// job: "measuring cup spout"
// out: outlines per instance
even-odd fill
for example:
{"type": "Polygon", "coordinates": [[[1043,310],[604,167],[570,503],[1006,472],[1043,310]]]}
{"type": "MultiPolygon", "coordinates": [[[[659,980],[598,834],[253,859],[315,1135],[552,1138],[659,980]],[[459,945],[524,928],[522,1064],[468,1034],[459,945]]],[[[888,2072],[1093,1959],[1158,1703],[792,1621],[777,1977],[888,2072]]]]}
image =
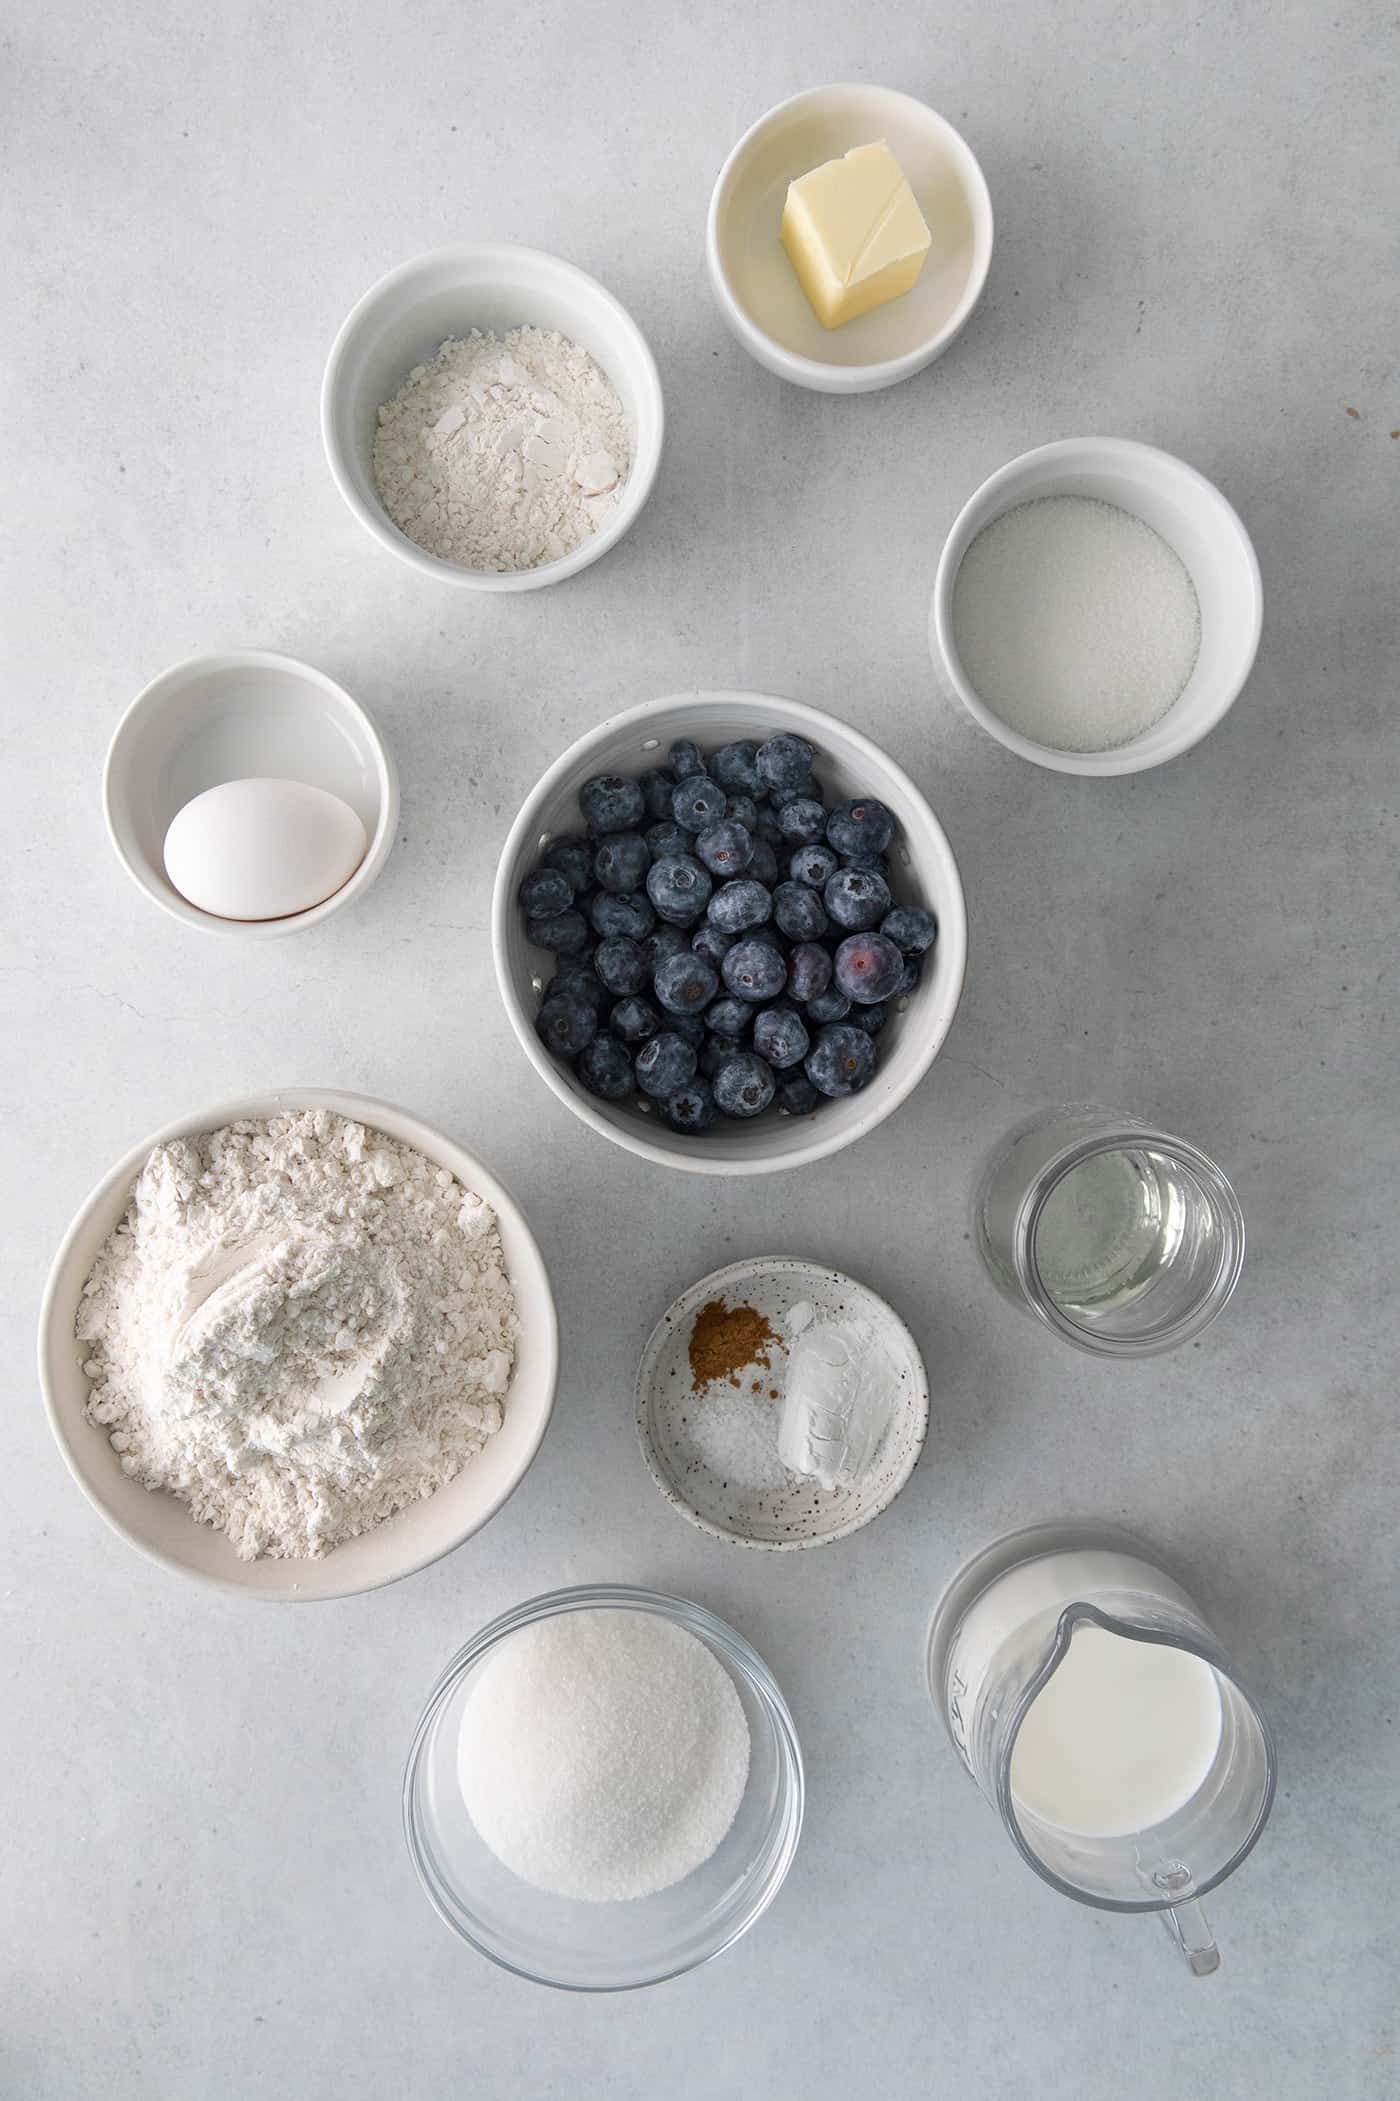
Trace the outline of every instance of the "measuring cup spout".
{"type": "Polygon", "coordinates": [[[1220,1966],[1219,1951],[1199,1900],[1192,1899],[1164,1910],[1160,1914],[1169,1934],[1188,1964],[1193,1976],[1202,1977],[1213,1974],[1220,1966]]]}

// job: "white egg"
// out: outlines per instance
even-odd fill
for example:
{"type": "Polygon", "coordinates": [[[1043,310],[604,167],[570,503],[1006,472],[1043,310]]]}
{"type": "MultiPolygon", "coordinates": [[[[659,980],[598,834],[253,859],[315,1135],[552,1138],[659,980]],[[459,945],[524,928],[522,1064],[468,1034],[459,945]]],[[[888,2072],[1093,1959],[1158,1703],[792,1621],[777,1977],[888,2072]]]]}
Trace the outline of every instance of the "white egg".
{"type": "Polygon", "coordinates": [[[361,818],[342,799],[320,788],[292,780],[251,778],[229,781],[207,790],[182,807],[168,829],[164,844],[165,867],[171,883],[191,904],[212,915],[231,920],[262,921],[306,911],[339,891],[363,860],[369,842],[361,818]]]}

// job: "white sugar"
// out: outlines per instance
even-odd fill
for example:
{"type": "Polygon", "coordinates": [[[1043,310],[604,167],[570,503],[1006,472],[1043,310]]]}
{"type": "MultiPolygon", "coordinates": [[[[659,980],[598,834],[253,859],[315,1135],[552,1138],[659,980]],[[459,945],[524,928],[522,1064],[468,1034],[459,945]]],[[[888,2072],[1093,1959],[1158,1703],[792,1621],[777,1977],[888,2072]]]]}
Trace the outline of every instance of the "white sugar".
{"type": "Polygon", "coordinates": [[[507,1638],[483,1665],[463,1712],[459,1742],[459,1778],[469,1815],[481,1838],[514,1875],[551,1894],[589,1901],[622,1900],[654,1894],[689,1875],[714,1853],[734,1820],[747,1783],[750,1743],[745,1711],[728,1671],[700,1639],[655,1612],[591,1607],[532,1622],[507,1638]]]}
{"type": "Polygon", "coordinates": [[[1080,752],[1111,749],[1135,738],[1157,721],[1180,695],[1194,667],[1200,644],[1200,610],[1191,578],[1175,551],[1144,521],[1109,503],[1078,496],[1055,496],[1020,504],[988,525],[971,544],[959,569],[952,601],[953,638],[967,678],[980,698],[1010,729],[1051,748],[1080,752]]]}

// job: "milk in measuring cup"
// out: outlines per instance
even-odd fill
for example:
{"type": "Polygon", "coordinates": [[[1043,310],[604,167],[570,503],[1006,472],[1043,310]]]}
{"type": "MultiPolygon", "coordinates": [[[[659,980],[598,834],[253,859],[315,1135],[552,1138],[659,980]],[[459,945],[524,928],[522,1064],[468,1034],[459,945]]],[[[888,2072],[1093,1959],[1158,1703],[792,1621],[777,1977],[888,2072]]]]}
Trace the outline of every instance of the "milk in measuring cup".
{"type": "MultiPolygon", "coordinates": [[[[1181,1649],[1132,1640],[1086,1623],[1073,1632],[1068,1652],[1028,1710],[1011,1753],[1010,1782],[1018,1807],[1063,1830],[1087,1837],[1112,1837],[1155,1828],[1191,1800],[1212,1768],[1222,1731],[1221,1701],[1214,1672],[1203,1659],[1181,1649]]],[[[983,1592],[965,1615],[949,1651],[950,1722],[965,1759],[976,1706],[1008,1642],[1021,1654],[1030,1646],[1048,1646],[1064,1606],[1088,1599],[1106,1611],[1130,1612],[1147,1599],[1195,1610],[1189,1598],[1159,1570],[1127,1554],[1087,1549],[1048,1554],[1010,1569],[983,1592]]]]}

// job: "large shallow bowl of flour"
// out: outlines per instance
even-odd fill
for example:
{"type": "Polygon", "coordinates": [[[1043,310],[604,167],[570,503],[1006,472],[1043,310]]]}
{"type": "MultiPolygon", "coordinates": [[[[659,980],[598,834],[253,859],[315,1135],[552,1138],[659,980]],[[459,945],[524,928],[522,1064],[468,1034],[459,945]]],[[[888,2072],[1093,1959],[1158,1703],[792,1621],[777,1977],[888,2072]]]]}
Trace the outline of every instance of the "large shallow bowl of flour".
{"type": "Polygon", "coordinates": [[[518,1205],[496,1176],[472,1153],[406,1111],[384,1102],[335,1091],[290,1088],[214,1105],[181,1118],[140,1142],[105,1174],[81,1206],[56,1256],[45,1291],[39,1329],[39,1373],[49,1420],[63,1458],[89,1501],[122,1538],[168,1569],[220,1590],[271,1601],[292,1602],[344,1597],[383,1586],[424,1568],[464,1542],[503,1506],[528,1469],[543,1439],[554,1401],[558,1363],[557,1319],[549,1280],[538,1246],[518,1205]],[[106,1431],[84,1416],[90,1387],[74,1332],[78,1303],[98,1252],[127,1209],[133,1183],[155,1145],[215,1130],[240,1119],[260,1119],[304,1109],[323,1109],[382,1132],[441,1165],[494,1209],[520,1324],[517,1351],[500,1429],[458,1475],[428,1497],[318,1559],[240,1561],[227,1537],[195,1521],[186,1505],[169,1494],[148,1490],[124,1474],[106,1431]]]}

